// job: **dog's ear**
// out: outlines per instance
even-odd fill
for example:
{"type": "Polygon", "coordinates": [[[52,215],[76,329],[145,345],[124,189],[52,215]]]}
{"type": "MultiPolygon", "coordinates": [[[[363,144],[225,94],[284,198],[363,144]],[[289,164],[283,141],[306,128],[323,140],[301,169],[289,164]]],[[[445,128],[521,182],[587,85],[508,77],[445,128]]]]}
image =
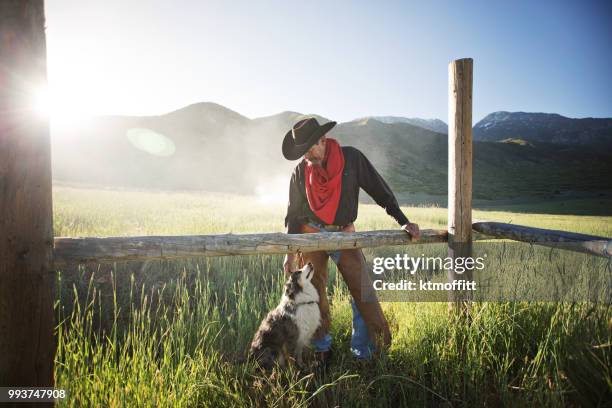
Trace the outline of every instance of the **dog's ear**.
{"type": "Polygon", "coordinates": [[[285,295],[291,299],[295,299],[294,298],[296,294],[299,290],[300,284],[300,279],[302,275],[301,271],[299,270],[295,272],[294,272],[288,280],[285,285],[285,295]]]}
{"type": "Polygon", "coordinates": [[[285,285],[285,294],[288,298],[293,299],[295,295],[295,285],[289,280],[285,285]]]}

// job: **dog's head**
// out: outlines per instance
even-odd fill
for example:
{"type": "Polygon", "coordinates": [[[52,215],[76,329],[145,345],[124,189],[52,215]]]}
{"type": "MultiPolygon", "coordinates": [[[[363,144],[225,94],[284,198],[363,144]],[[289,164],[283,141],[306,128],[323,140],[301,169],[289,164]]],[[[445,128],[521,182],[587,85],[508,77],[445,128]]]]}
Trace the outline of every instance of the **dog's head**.
{"type": "Polygon", "coordinates": [[[285,295],[290,298],[293,299],[298,292],[299,294],[308,283],[309,285],[314,274],[314,268],[312,263],[308,262],[302,269],[292,272],[285,284],[285,295]]]}

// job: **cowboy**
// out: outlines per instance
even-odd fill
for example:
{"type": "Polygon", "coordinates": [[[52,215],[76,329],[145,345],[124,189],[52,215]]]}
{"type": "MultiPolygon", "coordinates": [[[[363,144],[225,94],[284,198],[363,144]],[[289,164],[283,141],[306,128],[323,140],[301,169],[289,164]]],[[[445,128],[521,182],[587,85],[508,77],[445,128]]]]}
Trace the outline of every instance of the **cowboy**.
{"type": "MultiPolygon", "coordinates": [[[[283,156],[289,160],[302,159],[293,171],[290,183],[288,208],[285,223],[288,234],[324,232],[355,232],[354,223],[357,215],[359,189],[363,188],[410,236],[412,241],[417,241],[420,235],[418,224],[410,223],[400,208],[395,197],[387,184],[361,151],[353,147],[341,145],[334,139],[325,136],[337,124],[333,121],[320,125],[314,117],[298,121],[284,137],[282,148],[283,156]]],[[[355,359],[370,360],[374,351],[387,349],[391,341],[389,326],[370,283],[365,259],[361,248],[328,252],[323,251],[300,254],[299,259],[300,266],[311,261],[316,270],[312,282],[319,292],[321,317],[321,325],[315,334],[313,342],[318,360],[326,365],[331,357],[330,312],[326,290],[328,277],[327,263],[329,256],[335,262],[352,296],[353,321],[352,326],[351,351],[355,359]]],[[[295,268],[296,254],[288,253],[284,260],[284,272],[288,273],[295,268]]]]}

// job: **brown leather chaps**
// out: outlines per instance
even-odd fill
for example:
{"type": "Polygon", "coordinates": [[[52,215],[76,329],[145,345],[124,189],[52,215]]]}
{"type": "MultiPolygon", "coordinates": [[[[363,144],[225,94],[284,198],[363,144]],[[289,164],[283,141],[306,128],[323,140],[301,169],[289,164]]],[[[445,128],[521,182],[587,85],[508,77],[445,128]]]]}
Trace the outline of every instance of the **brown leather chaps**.
{"type": "MultiPolygon", "coordinates": [[[[368,329],[368,333],[378,350],[387,349],[391,342],[391,335],[388,323],[384,315],[368,274],[366,261],[361,249],[340,250],[340,257],[337,265],[339,271],[343,278],[368,329]]],[[[319,304],[321,313],[322,321],[321,325],[315,334],[315,338],[319,339],[329,332],[331,320],[329,303],[326,291],[328,280],[328,269],[327,265],[329,256],[325,251],[302,253],[300,259],[300,268],[309,261],[313,264],[315,271],[312,282],[319,292],[320,300],[319,304]]],[[[306,224],[301,227],[301,233],[315,233],[320,231],[316,228],[306,224]]],[[[341,231],[350,233],[355,231],[353,224],[349,224],[341,231]]]]}

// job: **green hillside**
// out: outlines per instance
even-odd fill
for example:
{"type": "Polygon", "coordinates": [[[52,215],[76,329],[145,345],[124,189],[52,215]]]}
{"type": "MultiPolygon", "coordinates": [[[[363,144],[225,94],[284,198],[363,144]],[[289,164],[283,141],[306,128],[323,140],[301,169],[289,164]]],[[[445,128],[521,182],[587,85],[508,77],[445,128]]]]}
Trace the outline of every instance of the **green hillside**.
{"type": "MultiPolygon", "coordinates": [[[[533,142],[529,143],[518,143],[514,140],[499,142],[473,142],[473,176],[474,198],[492,200],[527,196],[537,198],[549,197],[572,191],[592,192],[612,189],[610,178],[612,174],[612,156],[594,153],[583,148],[533,142]]],[[[366,153],[380,169],[396,192],[421,192],[431,195],[447,196],[447,171],[448,161],[447,136],[405,124],[390,125],[370,120],[366,123],[353,123],[341,125],[335,133],[342,142],[356,146],[366,153]]]]}

